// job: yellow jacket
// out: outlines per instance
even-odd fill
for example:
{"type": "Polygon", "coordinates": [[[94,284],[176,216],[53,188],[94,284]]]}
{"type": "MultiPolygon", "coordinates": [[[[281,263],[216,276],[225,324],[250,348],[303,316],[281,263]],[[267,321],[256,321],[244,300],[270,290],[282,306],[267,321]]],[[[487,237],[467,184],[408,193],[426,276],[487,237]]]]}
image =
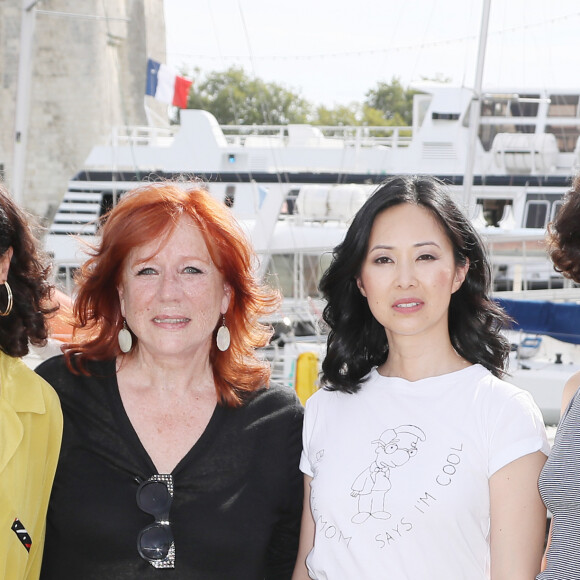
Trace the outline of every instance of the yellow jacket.
{"type": "Polygon", "coordinates": [[[39,578],[44,540],[46,512],[59,453],[62,433],[62,414],[57,394],[42,378],[37,375],[20,360],[0,352],[0,580],[35,580],[39,578]],[[21,527],[25,529],[32,541],[29,551],[25,545],[30,543],[21,527]]]}

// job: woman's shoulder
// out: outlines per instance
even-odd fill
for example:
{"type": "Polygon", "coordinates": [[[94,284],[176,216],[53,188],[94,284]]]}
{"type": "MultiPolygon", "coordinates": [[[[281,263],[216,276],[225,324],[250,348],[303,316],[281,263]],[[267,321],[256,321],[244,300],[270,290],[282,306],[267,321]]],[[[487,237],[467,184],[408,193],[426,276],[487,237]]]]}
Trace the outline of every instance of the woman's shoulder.
{"type": "Polygon", "coordinates": [[[486,408],[493,416],[498,416],[499,413],[513,414],[515,420],[516,415],[529,416],[533,415],[537,418],[541,418],[541,413],[538,406],[530,392],[510,382],[510,378],[508,374],[504,378],[500,378],[492,374],[491,372],[484,369],[485,372],[481,374],[477,385],[476,396],[478,403],[482,408],[486,408]]]}
{"type": "Polygon", "coordinates": [[[41,376],[47,373],[53,372],[57,370],[61,371],[67,367],[65,362],[64,355],[60,354],[55,356],[54,356],[47,359],[42,362],[35,368],[35,372],[41,376]]]}
{"type": "Polygon", "coordinates": [[[48,410],[60,408],[59,402],[57,394],[50,384],[19,358],[10,356],[2,353],[0,368],[0,381],[5,392],[9,398],[20,401],[19,406],[23,404],[31,410],[35,409],[40,412],[44,408],[48,410]]]}
{"type": "Polygon", "coordinates": [[[41,377],[54,387],[58,392],[62,386],[67,384],[73,376],[73,374],[67,365],[64,355],[57,355],[46,360],[39,364],[35,369],[35,373],[41,377]]]}
{"type": "Polygon", "coordinates": [[[496,393],[501,396],[509,396],[524,390],[509,381],[509,375],[507,374],[501,377],[494,374],[491,371],[480,364],[474,364],[466,369],[466,373],[471,373],[468,375],[475,386],[482,386],[489,392],[496,393]]]}
{"type": "Polygon", "coordinates": [[[295,391],[292,387],[285,386],[278,383],[270,383],[269,387],[263,387],[252,393],[246,400],[244,407],[252,410],[257,409],[261,411],[280,412],[285,411],[293,413],[303,414],[303,407],[295,391]]]}
{"type": "Polygon", "coordinates": [[[562,395],[561,410],[562,416],[577,392],[580,386],[580,370],[569,377],[565,384],[562,395]]]}
{"type": "Polygon", "coordinates": [[[57,355],[46,360],[36,367],[35,372],[44,379],[60,394],[78,386],[82,382],[88,389],[95,380],[99,381],[115,375],[115,370],[114,361],[89,361],[86,365],[85,372],[78,368],[73,358],[71,368],[64,355],[57,355]]]}

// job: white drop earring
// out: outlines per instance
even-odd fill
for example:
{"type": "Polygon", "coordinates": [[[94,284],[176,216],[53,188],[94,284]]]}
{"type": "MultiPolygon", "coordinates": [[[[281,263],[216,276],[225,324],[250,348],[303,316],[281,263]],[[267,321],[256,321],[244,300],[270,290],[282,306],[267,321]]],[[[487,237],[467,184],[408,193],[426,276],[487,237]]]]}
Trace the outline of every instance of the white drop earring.
{"type": "Polygon", "coordinates": [[[225,315],[222,315],[222,326],[218,329],[216,337],[217,348],[222,352],[227,351],[230,345],[231,340],[230,339],[230,333],[228,328],[225,323],[225,315]]]}
{"type": "Polygon", "coordinates": [[[132,336],[127,326],[126,320],[123,320],[123,328],[119,331],[118,336],[118,342],[120,349],[123,353],[128,353],[132,349],[133,343],[132,336]]]}

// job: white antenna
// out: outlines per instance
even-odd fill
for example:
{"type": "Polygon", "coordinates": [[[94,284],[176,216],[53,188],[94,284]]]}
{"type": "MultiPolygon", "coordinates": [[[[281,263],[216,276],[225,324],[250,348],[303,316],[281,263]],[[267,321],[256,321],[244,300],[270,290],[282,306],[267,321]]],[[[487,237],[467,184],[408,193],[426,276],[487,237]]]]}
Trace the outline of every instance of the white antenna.
{"type": "Polygon", "coordinates": [[[475,79],[474,88],[474,94],[471,102],[469,124],[469,138],[467,160],[467,164],[463,181],[463,206],[468,216],[471,215],[474,204],[471,193],[473,182],[473,169],[480,113],[482,90],[482,83],[488,32],[488,28],[491,0],[484,0],[483,5],[475,79]]]}

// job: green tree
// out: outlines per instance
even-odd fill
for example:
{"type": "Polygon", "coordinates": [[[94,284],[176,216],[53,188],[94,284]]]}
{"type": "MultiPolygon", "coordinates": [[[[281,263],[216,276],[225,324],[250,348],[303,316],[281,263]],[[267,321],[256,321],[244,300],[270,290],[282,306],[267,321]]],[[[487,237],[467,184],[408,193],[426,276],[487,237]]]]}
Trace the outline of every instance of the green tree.
{"type": "Polygon", "coordinates": [[[332,108],[321,105],[316,107],[295,92],[276,83],[268,83],[258,78],[250,78],[241,67],[233,66],[223,72],[213,71],[203,78],[198,68],[194,72],[182,71],[184,75],[198,78],[190,91],[188,99],[188,108],[197,108],[209,111],[214,115],[220,124],[263,124],[282,125],[290,123],[308,123],[327,126],[365,125],[370,126],[410,126],[412,121],[413,96],[416,91],[403,87],[399,79],[394,77],[390,83],[379,82],[375,88],[368,91],[364,103],[353,102],[348,105],[338,105],[332,108]]]}
{"type": "Polygon", "coordinates": [[[312,108],[310,103],[294,92],[275,83],[267,83],[258,78],[250,78],[242,68],[232,67],[223,72],[212,72],[204,79],[195,83],[190,92],[188,100],[188,108],[197,108],[206,110],[212,113],[220,124],[272,124],[303,123],[307,122],[312,108]]]}
{"type": "Polygon", "coordinates": [[[382,112],[389,125],[391,124],[404,125],[411,125],[412,121],[413,96],[417,91],[404,88],[398,78],[393,78],[390,84],[382,82],[378,83],[376,88],[368,91],[366,95],[365,105],[371,108],[382,112]]]}
{"type": "Polygon", "coordinates": [[[388,120],[382,111],[364,104],[352,102],[348,106],[340,105],[334,108],[328,108],[324,106],[317,107],[315,113],[312,123],[317,125],[332,126],[364,125],[365,126],[406,126],[407,124],[400,114],[396,113],[388,120]]]}
{"type": "Polygon", "coordinates": [[[360,103],[352,102],[349,106],[341,105],[337,106],[334,108],[328,108],[322,105],[317,107],[312,122],[313,124],[327,126],[337,126],[360,125],[360,103]]]}
{"type": "Polygon", "coordinates": [[[362,124],[369,126],[383,126],[393,124],[386,119],[382,111],[378,110],[365,104],[362,107],[362,124]]]}

